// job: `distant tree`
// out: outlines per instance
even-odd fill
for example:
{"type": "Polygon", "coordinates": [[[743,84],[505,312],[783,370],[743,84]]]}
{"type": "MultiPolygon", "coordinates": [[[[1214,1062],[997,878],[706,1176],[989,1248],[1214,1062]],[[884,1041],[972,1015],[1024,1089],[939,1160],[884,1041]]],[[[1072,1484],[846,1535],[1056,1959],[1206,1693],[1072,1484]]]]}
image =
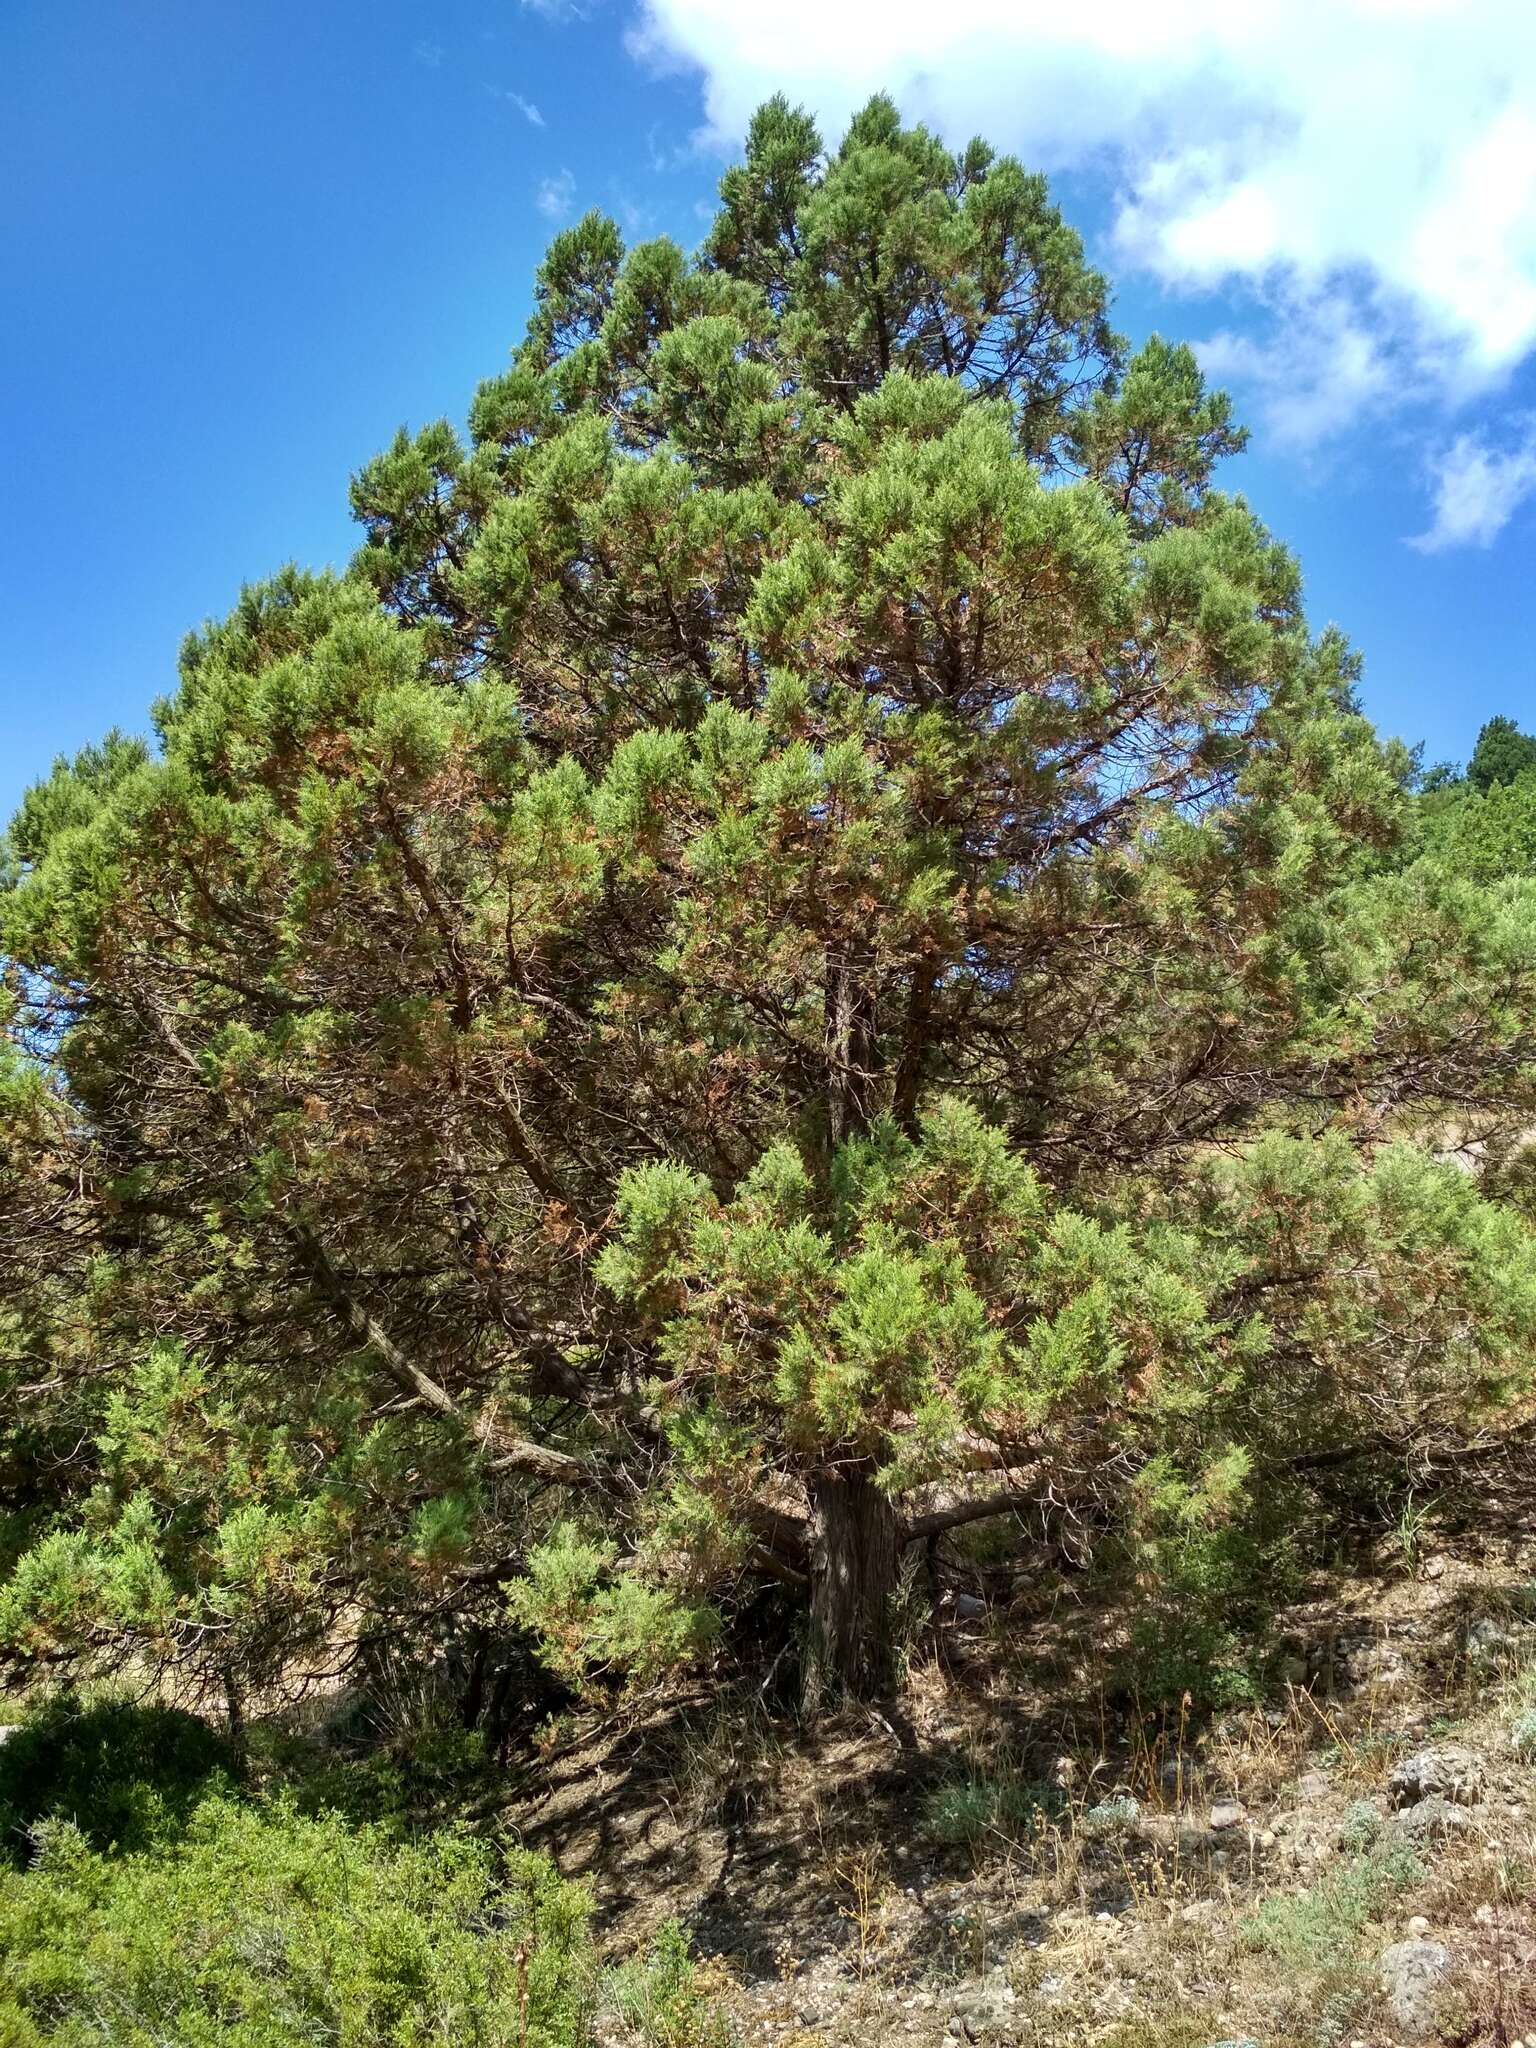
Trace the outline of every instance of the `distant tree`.
{"type": "Polygon", "coordinates": [[[678,1659],[712,1654],[731,1615],[772,1584],[804,1610],[806,1704],[887,1684],[902,1554],[919,1538],[1020,1507],[1119,1536],[1164,1584],[1202,1541],[1349,1440],[1420,1448],[1486,1419],[1527,1384],[1536,1330],[1536,1256],[1523,1220],[1408,1143],[1446,1113],[1528,1116],[1536,974],[1528,900],[1490,921],[1476,885],[1431,863],[1403,868],[1407,768],[1359,715],[1348,647],[1306,631],[1294,561],[1211,473],[1242,438],[1187,350],[1156,341],[1126,361],[1096,275],[1038,179],[977,141],[956,154],[876,98],[833,153],[782,100],[761,109],[697,258],[591,215],[551,245],[524,347],[474,398],[467,445],[443,422],[398,438],[353,485],[366,544],[343,579],[284,571],[187,644],[156,760],[118,748],[61,766],[22,811],[4,903],[10,1059],[0,1072],[0,1179],[13,1237],[0,1278],[0,1481],[14,1539],[0,1629],[26,1653],[177,1658],[238,1694],[366,1639],[461,1640],[516,1621],[563,1673],[652,1679],[678,1659]]]}
{"type": "Polygon", "coordinates": [[[1422,804],[1419,841],[1426,854],[1455,872],[1484,884],[1536,876],[1536,776],[1523,775],[1511,783],[1496,782],[1482,791],[1468,783],[1431,797],[1422,804]]]}
{"type": "Polygon", "coordinates": [[[1477,789],[1485,791],[1498,784],[1512,783],[1536,764],[1536,737],[1523,732],[1512,719],[1501,715],[1488,720],[1481,728],[1467,770],[1468,781],[1477,789]]]}

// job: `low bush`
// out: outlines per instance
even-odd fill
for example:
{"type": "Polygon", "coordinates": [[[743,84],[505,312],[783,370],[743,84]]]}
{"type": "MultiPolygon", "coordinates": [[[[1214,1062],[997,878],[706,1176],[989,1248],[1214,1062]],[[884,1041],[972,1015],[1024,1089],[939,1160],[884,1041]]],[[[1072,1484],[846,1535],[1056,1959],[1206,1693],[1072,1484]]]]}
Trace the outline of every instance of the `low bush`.
{"type": "Polygon", "coordinates": [[[538,1857],[447,1832],[409,1844],[331,1816],[304,1816],[287,1803],[262,1807],[215,1795],[196,1807],[181,1834],[142,1851],[106,1856],[70,1821],[44,1819],[33,1828],[33,1868],[0,1876],[0,2048],[205,2048],[419,2048],[451,2041],[458,2048],[577,2048],[588,2039],[595,1983],[587,1895],[538,1857]]]}
{"type": "Polygon", "coordinates": [[[72,1822],[94,1849],[142,1850],[182,1826],[197,1803],[215,1788],[233,1786],[239,1771],[231,1748],[202,1718],[174,1708],[113,1699],[88,1704],[63,1693],[36,1710],[0,1748],[0,1861],[25,1862],[30,1829],[52,1817],[72,1822]]]}
{"type": "Polygon", "coordinates": [[[669,1919],[658,1928],[644,1957],[617,1969],[611,1980],[612,2001],[620,2017],[641,2048],[726,2048],[732,2038],[729,2026],[706,1993],[700,1979],[700,1969],[690,1953],[687,1934],[679,1922],[669,1919]]]}
{"type": "Polygon", "coordinates": [[[1298,1895],[1270,1897],[1246,1922],[1244,1932],[1250,1946],[1275,1956],[1279,1961],[1298,1969],[1323,1970],[1338,1961],[1393,1898],[1423,1877],[1423,1866],[1412,1850],[1398,1843],[1352,1859],[1324,1877],[1314,1888],[1298,1895]]]}
{"type": "Polygon", "coordinates": [[[936,1785],[926,1798],[923,1831],[941,1847],[964,1847],[974,1851],[993,1843],[1021,1840],[1064,1813],[1066,1802],[1057,1788],[1021,1776],[1005,1767],[990,1771],[974,1770],[936,1785]]]}

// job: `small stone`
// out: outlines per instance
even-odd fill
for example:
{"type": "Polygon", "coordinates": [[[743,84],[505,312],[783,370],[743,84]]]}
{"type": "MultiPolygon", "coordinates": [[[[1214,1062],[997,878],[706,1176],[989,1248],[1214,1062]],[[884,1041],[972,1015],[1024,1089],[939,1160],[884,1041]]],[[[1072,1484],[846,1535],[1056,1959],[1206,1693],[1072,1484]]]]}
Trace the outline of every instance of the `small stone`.
{"type": "Polygon", "coordinates": [[[1209,1825],[1213,1830],[1224,1830],[1239,1826],[1246,1818],[1245,1810],[1241,1804],[1234,1800],[1217,1801],[1210,1810],[1209,1825]]]}
{"type": "Polygon", "coordinates": [[[1259,1847],[1265,1849],[1273,1848],[1277,1839],[1274,1829],[1266,1829],[1261,1831],[1257,1839],[1259,1847]]]}
{"type": "Polygon", "coordinates": [[[1426,1579],[1433,1580],[1439,1579],[1443,1575],[1446,1568],[1446,1560],[1440,1556],[1435,1556],[1426,1561],[1423,1574],[1426,1579]]]}
{"type": "Polygon", "coordinates": [[[1415,1915],[1408,1920],[1406,1930],[1409,1936],[1421,1936],[1429,1933],[1430,1921],[1424,1915],[1415,1915]]]}
{"type": "Polygon", "coordinates": [[[1380,1982],[1399,2027],[1415,2038],[1428,2038],[1434,2034],[1445,2003],[1445,1986],[1452,1973],[1453,1959],[1449,1950],[1441,1943],[1415,1938],[1392,1946],[1380,1958],[1380,1982]]]}

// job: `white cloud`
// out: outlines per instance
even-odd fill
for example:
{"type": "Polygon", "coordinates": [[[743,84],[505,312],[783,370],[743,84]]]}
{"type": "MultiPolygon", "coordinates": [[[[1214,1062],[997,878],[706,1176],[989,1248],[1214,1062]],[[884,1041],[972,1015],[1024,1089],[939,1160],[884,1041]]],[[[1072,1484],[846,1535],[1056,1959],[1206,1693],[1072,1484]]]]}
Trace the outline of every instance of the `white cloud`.
{"type": "Polygon", "coordinates": [[[540,212],[549,220],[558,221],[569,217],[574,209],[576,185],[573,173],[567,168],[562,168],[559,172],[543,178],[536,189],[535,202],[540,212]]]}
{"type": "Polygon", "coordinates": [[[1262,340],[1227,328],[1194,345],[1203,370],[1213,382],[1242,385],[1250,407],[1255,407],[1270,440],[1290,450],[1307,449],[1347,431],[1405,394],[1403,365],[1391,361],[1378,333],[1364,322],[1348,294],[1327,291],[1311,297],[1287,292],[1282,311],[1262,340]]]}
{"type": "Polygon", "coordinates": [[[1521,437],[1506,447],[1491,447],[1485,439],[1467,432],[1457,437],[1432,465],[1434,509],[1431,527],[1409,543],[1426,554],[1468,544],[1489,547],[1526,500],[1536,494],[1536,420],[1528,419],[1522,423],[1521,437]]]}
{"type": "Polygon", "coordinates": [[[1120,262],[1175,288],[1251,295],[1256,319],[1207,343],[1206,359],[1248,376],[1276,432],[1295,443],[1319,437],[1408,398],[1451,406],[1494,392],[1536,348],[1536,0],[1161,0],[1102,0],[1074,10],[1055,0],[979,0],[945,11],[924,0],[780,0],[772,10],[745,0],[642,0],[630,47],[654,64],[702,70],[708,139],[735,148],[754,105],[776,89],[811,107],[832,132],[871,91],[883,89],[955,140],[978,131],[1049,170],[1097,171],[1116,191],[1114,238],[1120,262]]]}
{"type": "Polygon", "coordinates": [[[546,126],[545,118],[538,105],[515,90],[492,88],[494,95],[516,108],[531,125],[541,128],[546,126]]]}

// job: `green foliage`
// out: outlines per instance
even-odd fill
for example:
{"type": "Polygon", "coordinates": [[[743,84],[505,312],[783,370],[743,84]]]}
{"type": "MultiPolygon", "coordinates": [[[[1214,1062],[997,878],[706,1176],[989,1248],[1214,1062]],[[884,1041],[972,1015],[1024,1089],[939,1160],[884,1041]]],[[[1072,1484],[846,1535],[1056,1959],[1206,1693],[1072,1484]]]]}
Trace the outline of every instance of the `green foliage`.
{"type": "Polygon", "coordinates": [[[1379,1918],[1395,1897],[1423,1878],[1423,1866],[1410,1848],[1400,1844],[1354,1857],[1323,1877],[1311,1890],[1293,1896],[1277,1895],[1265,1900],[1244,1926],[1248,1943],[1292,1967],[1314,1971],[1325,1970],[1350,1951],[1372,1921],[1379,1918]]]}
{"type": "Polygon", "coordinates": [[[938,1846],[980,1853],[1019,1841],[1028,1841],[1065,1812],[1065,1799],[1055,1787],[1024,1777],[1006,1764],[990,1769],[975,1768],[940,1782],[924,1799],[923,1830],[938,1846]]]}
{"type": "Polygon", "coordinates": [[[1135,1798],[1127,1795],[1118,1795],[1097,1802],[1083,1810],[1079,1824],[1083,1833],[1090,1838],[1111,1838],[1125,1834],[1140,1817],[1140,1804],[1135,1798]]]}
{"type": "Polygon", "coordinates": [[[237,1761],[224,1741],[199,1717],[171,1707],[108,1698],[89,1704],[63,1693],[36,1710],[0,1747],[0,1856],[25,1861],[30,1833],[40,1823],[57,1820],[76,1825],[92,1848],[103,1853],[145,1852],[180,1831],[196,1803],[239,1775],[237,1761]]]}
{"type": "Polygon", "coordinates": [[[1536,737],[1522,732],[1513,720],[1505,716],[1495,716],[1481,727],[1467,771],[1467,778],[1476,790],[1486,792],[1495,785],[1514,783],[1528,770],[1536,766],[1536,737]]]}
{"type": "Polygon", "coordinates": [[[14,1249],[0,1274],[0,1640],[21,1656],[176,1670],[237,1708],[348,1640],[405,1641],[421,1659],[520,1628],[555,1673],[617,1693],[715,1655],[767,1579],[810,1597],[809,1656],[873,1683],[914,1518],[1001,1467],[1031,1499],[1087,1502],[1102,1562],[1141,1583],[1168,1669],[1147,1682],[1226,1697],[1247,1681],[1241,1642],[1320,1495],[1302,1477],[1322,1447],[1385,1434],[1392,1456],[1492,1427],[1530,1398],[1536,1290],[1528,1195],[1506,1157],[1536,1108],[1536,893],[1523,872],[1524,782],[1414,794],[1415,763],[1360,715],[1357,659],[1337,632],[1308,633],[1297,563],[1216,475],[1244,438],[1186,347],[1156,338],[1131,358],[1107,322],[1107,290],[1038,178],[978,140],[956,150],[877,96],[833,147],[782,100],[759,110],[698,255],[590,215],[553,241],[523,343],[455,426],[405,430],[353,480],[364,545],[344,576],[284,569],[188,640],[151,750],[113,735],[28,796],[0,864],[0,1196],[14,1249]],[[1449,1120],[1490,1133],[1484,1183],[1435,1163],[1427,1149],[1449,1120]]]}
{"type": "Polygon", "coordinates": [[[587,2039],[595,1981],[588,1930],[589,1899],[539,1858],[519,1852],[500,1859],[486,1843],[446,1834],[405,1844],[337,1820],[207,1799],[191,1813],[184,1834],[154,1850],[106,1859],[67,1821],[42,1823],[32,1868],[0,1877],[0,2040],[71,2048],[100,2038],[103,2014],[121,2047],[297,2048],[320,2039],[359,2047],[385,2041],[408,2048],[449,2039],[500,2048],[579,2048],[587,2039]]]}
{"type": "Polygon", "coordinates": [[[526,1573],[509,1591],[508,1605],[513,1617],[537,1639],[542,1657],[552,1670],[572,1681],[598,1676],[620,1680],[632,1688],[646,1688],[701,1653],[714,1637],[719,1619],[707,1605],[686,1602],[673,1590],[615,1570],[619,1558],[613,1545],[585,1539],[572,1524],[562,1523],[528,1555],[526,1573]]]}
{"type": "Polygon", "coordinates": [[[1121,1675],[1122,1686],[1147,1705],[1188,1699],[1201,1709],[1224,1709],[1256,1699],[1262,1689],[1262,1636],[1273,1609],[1296,1584],[1294,1500],[1266,1499],[1257,1513],[1247,1495],[1249,1456],[1240,1447],[1228,1447],[1192,1478],[1163,1456],[1152,1459],[1137,1477],[1131,1526],[1132,1556],[1145,1589],[1121,1675]]]}
{"type": "Polygon", "coordinates": [[[1382,1816],[1370,1800],[1360,1799],[1351,1802],[1345,1813],[1340,1831],[1340,1846],[1353,1857],[1375,1848],[1380,1839],[1383,1828],[1382,1816]]]}
{"type": "Polygon", "coordinates": [[[1484,787],[1468,782],[1421,799],[1421,835],[1425,855],[1454,872],[1486,885],[1536,875],[1536,774],[1523,772],[1513,779],[1496,778],[1484,787]]]}
{"type": "Polygon", "coordinates": [[[733,2037],[729,2025],[701,1987],[699,1970],[691,1955],[686,1930],[675,1920],[667,1920],[654,1932],[646,1955],[615,1970],[609,1983],[614,2006],[642,2048],[726,2048],[733,2037]]]}

